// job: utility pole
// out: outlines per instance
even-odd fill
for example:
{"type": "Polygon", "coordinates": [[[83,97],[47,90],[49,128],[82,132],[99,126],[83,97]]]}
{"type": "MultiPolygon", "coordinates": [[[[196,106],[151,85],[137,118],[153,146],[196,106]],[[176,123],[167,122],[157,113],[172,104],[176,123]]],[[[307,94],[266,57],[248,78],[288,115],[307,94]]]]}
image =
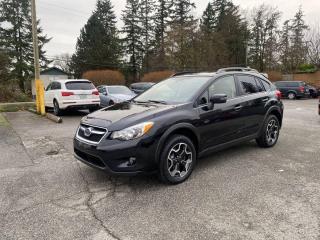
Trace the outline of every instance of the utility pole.
{"type": "Polygon", "coordinates": [[[44,87],[43,83],[40,79],[40,72],[39,55],[38,36],[37,27],[36,6],[35,0],[31,0],[32,18],[32,30],[33,38],[34,58],[35,78],[36,96],[36,100],[37,112],[42,115],[45,115],[44,96],[44,87]]]}

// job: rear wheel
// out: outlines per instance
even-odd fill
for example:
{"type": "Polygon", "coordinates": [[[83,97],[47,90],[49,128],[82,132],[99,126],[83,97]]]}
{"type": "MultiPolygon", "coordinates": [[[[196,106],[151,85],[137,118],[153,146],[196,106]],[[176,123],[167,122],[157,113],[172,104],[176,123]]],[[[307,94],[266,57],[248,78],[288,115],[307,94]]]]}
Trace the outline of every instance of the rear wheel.
{"type": "Polygon", "coordinates": [[[112,100],[109,102],[109,106],[113,106],[115,104],[112,100]]]}
{"type": "Polygon", "coordinates": [[[196,151],[194,145],[190,139],[182,135],[174,135],[167,141],[160,157],[160,162],[159,177],[162,182],[172,184],[177,184],[181,183],[187,179],[191,174],[193,170],[196,163],[196,151]]]}
{"type": "Polygon", "coordinates": [[[277,117],[274,115],[270,115],[266,120],[263,127],[261,135],[256,140],[257,143],[260,147],[267,148],[273,147],[277,142],[279,137],[280,127],[279,121],[277,117]]]}
{"type": "Polygon", "coordinates": [[[53,104],[53,110],[55,115],[57,116],[61,116],[62,115],[62,111],[59,106],[59,104],[56,99],[55,101],[54,99],[53,104]]]}
{"type": "Polygon", "coordinates": [[[296,99],[296,94],[292,92],[291,91],[288,95],[288,97],[291,101],[292,100],[296,99]]]}

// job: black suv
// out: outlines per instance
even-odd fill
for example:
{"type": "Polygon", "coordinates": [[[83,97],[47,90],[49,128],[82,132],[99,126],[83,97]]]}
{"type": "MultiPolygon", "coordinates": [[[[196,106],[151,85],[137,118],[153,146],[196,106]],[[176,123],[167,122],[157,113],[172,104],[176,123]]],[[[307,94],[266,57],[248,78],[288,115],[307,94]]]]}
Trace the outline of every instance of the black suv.
{"type": "Polygon", "coordinates": [[[302,81],[279,81],[274,83],[277,88],[282,94],[282,96],[287,97],[292,100],[294,99],[305,98],[310,96],[309,88],[308,87],[306,83],[302,81]]]}
{"type": "Polygon", "coordinates": [[[223,149],[245,141],[255,140],[260,147],[268,148],[274,146],[278,139],[283,117],[283,105],[280,99],[281,93],[261,74],[252,72],[224,71],[213,73],[186,74],[174,76],[157,84],[150,89],[130,101],[118,104],[98,111],[83,118],[74,138],[74,147],[75,157],[86,164],[113,174],[128,175],[158,172],[161,180],[168,183],[174,184],[182,182],[189,177],[196,164],[197,158],[205,155],[211,152],[223,149]]]}

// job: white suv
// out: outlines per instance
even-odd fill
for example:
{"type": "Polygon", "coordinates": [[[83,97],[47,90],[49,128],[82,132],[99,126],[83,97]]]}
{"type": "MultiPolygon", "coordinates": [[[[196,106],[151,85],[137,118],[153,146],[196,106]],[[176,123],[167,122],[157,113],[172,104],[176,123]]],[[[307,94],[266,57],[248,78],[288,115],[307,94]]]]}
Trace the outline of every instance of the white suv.
{"type": "Polygon", "coordinates": [[[93,84],[89,81],[84,79],[74,80],[69,79],[67,80],[55,80],[49,84],[45,91],[45,104],[46,108],[54,108],[54,115],[61,115],[63,110],[72,109],[89,109],[90,111],[94,111],[98,109],[100,105],[100,100],[98,91],[93,84]]]}

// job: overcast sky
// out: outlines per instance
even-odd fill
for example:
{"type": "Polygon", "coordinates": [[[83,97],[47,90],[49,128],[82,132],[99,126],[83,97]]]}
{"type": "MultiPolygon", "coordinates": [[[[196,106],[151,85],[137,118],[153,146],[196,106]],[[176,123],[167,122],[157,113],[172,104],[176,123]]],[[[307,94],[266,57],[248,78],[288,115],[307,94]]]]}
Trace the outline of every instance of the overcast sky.
{"type": "MultiPolygon", "coordinates": [[[[47,55],[52,56],[64,53],[68,53],[72,54],[74,52],[76,41],[81,29],[87,21],[94,9],[96,0],[36,0],[37,4],[37,11],[38,16],[41,20],[41,25],[48,36],[52,38],[51,42],[46,45],[47,55]]],[[[320,21],[320,0],[270,0],[263,3],[265,3],[276,7],[283,12],[283,19],[288,19],[293,17],[293,16],[301,4],[302,5],[306,18],[308,24],[313,25],[320,21]]],[[[249,13],[252,8],[262,3],[264,1],[256,0],[234,0],[233,2],[241,7],[242,10],[249,13]]],[[[118,26],[121,27],[121,20],[120,22],[121,13],[124,8],[126,0],[112,0],[116,14],[118,18],[118,26]]],[[[200,17],[205,8],[208,3],[208,0],[193,0],[196,4],[197,8],[195,12],[196,17],[200,17]]]]}

